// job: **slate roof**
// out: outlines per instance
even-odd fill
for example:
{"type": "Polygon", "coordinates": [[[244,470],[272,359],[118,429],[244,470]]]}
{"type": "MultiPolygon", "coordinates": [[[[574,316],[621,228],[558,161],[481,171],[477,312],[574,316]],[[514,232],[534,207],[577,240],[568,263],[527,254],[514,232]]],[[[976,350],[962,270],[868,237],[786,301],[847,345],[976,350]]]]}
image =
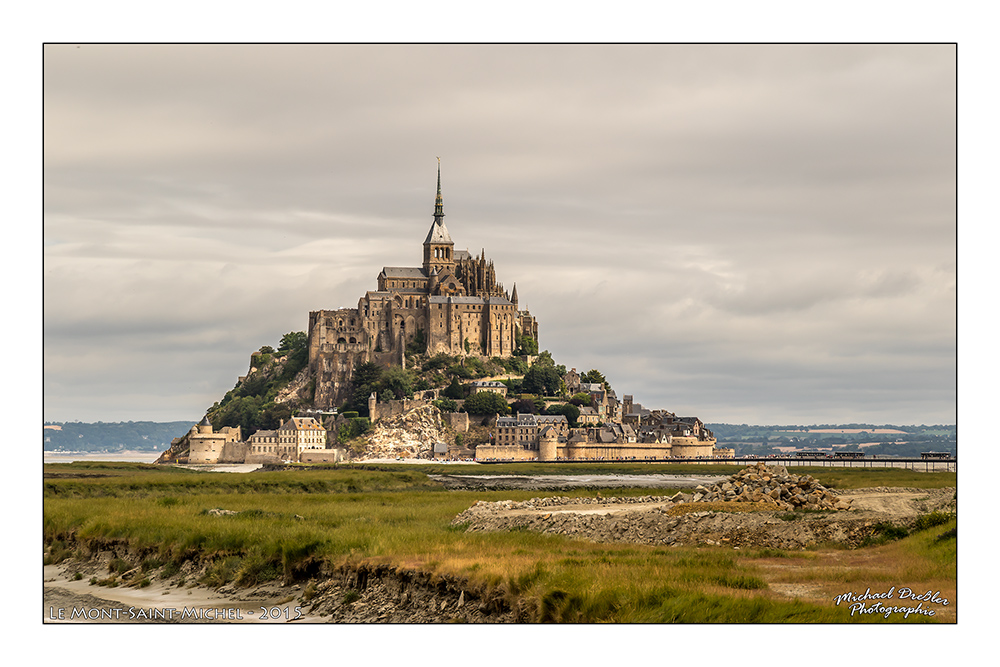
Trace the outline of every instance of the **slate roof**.
{"type": "Polygon", "coordinates": [[[482,304],[495,305],[513,305],[511,301],[503,297],[488,297],[488,300],[477,296],[431,296],[428,303],[435,304],[444,304],[448,303],[463,304],[474,304],[478,305],[482,304]]]}
{"type": "Polygon", "coordinates": [[[432,224],[424,243],[425,244],[453,244],[453,242],[443,220],[438,219],[432,224]]]}
{"type": "Polygon", "coordinates": [[[387,278],[426,278],[427,276],[422,267],[383,267],[382,272],[387,278]]]}
{"type": "Polygon", "coordinates": [[[322,426],[312,417],[291,417],[277,430],[324,430],[322,426]]]}

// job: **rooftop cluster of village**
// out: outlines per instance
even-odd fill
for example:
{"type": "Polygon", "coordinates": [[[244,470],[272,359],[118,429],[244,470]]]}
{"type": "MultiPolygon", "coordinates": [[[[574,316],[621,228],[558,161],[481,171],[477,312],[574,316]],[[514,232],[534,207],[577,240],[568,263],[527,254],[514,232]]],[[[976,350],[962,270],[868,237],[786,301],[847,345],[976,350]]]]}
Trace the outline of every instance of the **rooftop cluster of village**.
{"type": "MultiPolygon", "coordinates": [[[[468,431],[470,420],[465,406],[478,404],[472,397],[482,394],[494,394],[506,409],[496,410],[496,415],[471,415],[476,421],[489,420],[489,441],[472,450],[461,446],[462,437],[452,437],[453,442],[428,442],[425,451],[434,458],[472,458],[483,461],[632,460],[659,460],[673,458],[732,458],[732,449],[718,449],[713,434],[698,417],[680,417],[669,411],[647,409],[626,394],[621,401],[606,383],[582,382],[575,368],[563,375],[561,397],[533,398],[543,414],[516,411],[528,397],[520,394],[508,396],[508,384],[497,379],[472,381],[463,386],[465,398],[453,401],[456,412],[442,415],[442,420],[455,435],[468,431]],[[573,421],[564,414],[543,413],[553,406],[565,407],[570,396],[578,403],[585,397],[590,401],[577,407],[578,415],[573,421]]],[[[315,463],[339,461],[355,456],[365,459],[367,451],[351,453],[337,437],[341,427],[358,418],[355,412],[317,411],[283,420],[278,429],[257,431],[244,440],[239,426],[214,429],[207,417],[172,444],[172,454],[163,460],[196,464],[229,463],[315,463]]],[[[440,402],[443,389],[431,389],[413,399],[380,401],[374,395],[370,398],[368,424],[376,428],[383,418],[440,402]]]]}

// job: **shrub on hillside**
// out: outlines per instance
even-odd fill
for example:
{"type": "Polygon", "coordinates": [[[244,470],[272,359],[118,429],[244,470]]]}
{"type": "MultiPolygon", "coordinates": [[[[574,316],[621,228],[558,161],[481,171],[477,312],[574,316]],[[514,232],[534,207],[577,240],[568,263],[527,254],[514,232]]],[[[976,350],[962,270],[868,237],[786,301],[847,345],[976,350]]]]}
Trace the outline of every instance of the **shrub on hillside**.
{"type": "Polygon", "coordinates": [[[498,394],[491,392],[482,392],[472,395],[466,399],[461,410],[470,414],[481,415],[494,415],[492,414],[507,415],[509,412],[509,407],[506,400],[498,394]]]}

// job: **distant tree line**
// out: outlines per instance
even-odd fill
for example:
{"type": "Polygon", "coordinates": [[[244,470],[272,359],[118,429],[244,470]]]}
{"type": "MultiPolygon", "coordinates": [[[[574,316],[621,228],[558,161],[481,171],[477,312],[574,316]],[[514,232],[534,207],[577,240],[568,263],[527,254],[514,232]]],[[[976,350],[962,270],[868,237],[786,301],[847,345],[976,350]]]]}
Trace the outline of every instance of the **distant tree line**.
{"type": "Polygon", "coordinates": [[[121,451],[125,450],[148,451],[161,451],[169,447],[171,440],[182,436],[194,425],[193,421],[152,422],[148,421],[107,423],[103,422],[90,423],[72,422],[45,422],[46,425],[58,426],[58,429],[43,428],[43,450],[51,452],[60,451],[121,451]]]}

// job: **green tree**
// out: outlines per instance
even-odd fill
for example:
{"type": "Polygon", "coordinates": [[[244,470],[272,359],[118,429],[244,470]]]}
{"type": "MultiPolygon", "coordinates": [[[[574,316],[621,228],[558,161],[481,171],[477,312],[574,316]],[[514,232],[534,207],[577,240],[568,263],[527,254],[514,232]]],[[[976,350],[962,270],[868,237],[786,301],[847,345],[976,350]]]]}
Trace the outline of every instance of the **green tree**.
{"type": "Polygon", "coordinates": [[[452,377],[451,383],[449,385],[443,392],[445,397],[458,400],[464,398],[465,394],[465,390],[459,381],[457,377],[452,377]]]}
{"type": "Polygon", "coordinates": [[[515,357],[511,357],[506,360],[507,368],[513,373],[523,374],[527,372],[528,366],[526,362],[519,358],[515,357]]]}
{"type": "Polygon", "coordinates": [[[308,363],[308,335],[304,332],[290,332],[283,336],[279,345],[278,354],[285,353],[288,358],[284,369],[278,380],[282,382],[286,382],[294,378],[308,363]]]}
{"type": "Polygon", "coordinates": [[[382,367],[374,362],[364,362],[358,364],[355,368],[351,380],[355,386],[367,385],[368,386],[377,386],[382,379],[383,371],[382,367]]]}
{"type": "Polygon", "coordinates": [[[464,402],[462,410],[468,413],[478,415],[490,415],[494,414],[505,415],[509,414],[509,408],[506,400],[501,396],[493,392],[481,392],[472,395],[464,402]]]}
{"type": "Polygon", "coordinates": [[[456,412],[458,407],[456,401],[450,398],[441,398],[433,402],[433,405],[443,412],[456,412]]]}
{"type": "Polygon", "coordinates": [[[516,343],[516,347],[514,351],[514,356],[530,356],[538,354],[538,345],[535,339],[525,334],[517,335],[516,343]]]}
{"type": "Polygon", "coordinates": [[[383,368],[374,362],[364,362],[356,365],[351,380],[353,388],[350,399],[346,407],[350,410],[357,411],[361,416],[369,417],[368,401],[371,394],[380,391],[383,374],[383,368]]]}
{"type": "Polygon", "coordinates": [[[382,373],[379,385],[379,395],[388,395],[397,400],[405,398],[412,398],[413,394],[413,386],[415,383],[415,377],[413,372],[398,366],[393,366],[382,373]]]}
{"type": "Polygon", "coordinates": [[[525,398],[523,399],[519,399],[512,403],[510,407],[511,411],[524,414],[538,414],[538,410],[534,401],[530,399],[525,398]]]}
{"type": "Polygon", "coordinates": [[[523,380],[516,378],[510,378],[499,381],[508,388],[508,395],[520,394],[523,393],[523,380]]]}
{"type": "Polygon", "coordinates": [[[545,414],[552,415],[557,415],[561,414],[566,416],[568,422],[570,427],[577,427],[577,422],[580,413],[579,408],[571,404],[554,404],[545,409],[545,414]]]}
{"type": "Polygon", "coordinates": [[[307,347],[308,337],[305,332],[290,332],[283,336],[279,344],[278,352],[291,351],[307,347]]]}
{"type": "Polygon", "coordinates": [[[603,385],[606,391],[610,391],[611,387],[606,378],[601,372],[595,369],[591,369],[585,373],[581,374],[581,382],[590,383],[598,383],[603,385]]]}
{"type": "Polygon", "coordinates": [[[522,384],[522,388],[524,392],[528,393],[551,396],[557,395],[560,391],[562,383],[562,377],[559,375],[554,366],[543,363],[534,363],[524,376],[522,384]]]}

